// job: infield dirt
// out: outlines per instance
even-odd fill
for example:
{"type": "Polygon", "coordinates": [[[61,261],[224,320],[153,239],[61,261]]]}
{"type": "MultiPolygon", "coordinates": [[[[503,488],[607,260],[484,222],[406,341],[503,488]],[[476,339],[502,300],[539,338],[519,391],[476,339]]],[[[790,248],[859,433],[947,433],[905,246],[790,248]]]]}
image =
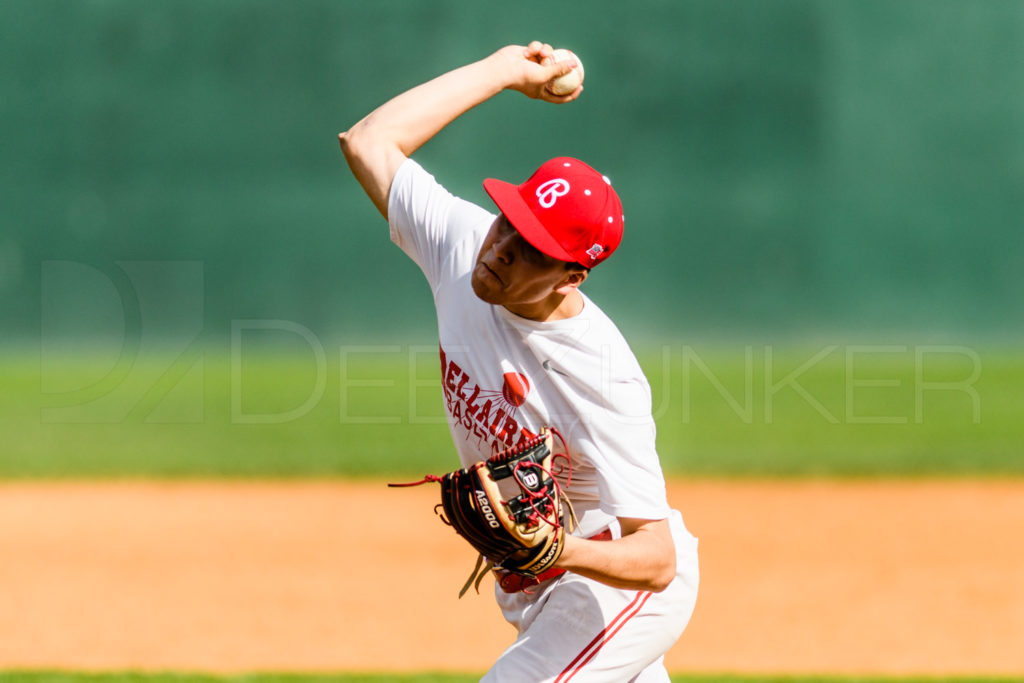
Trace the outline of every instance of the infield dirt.
{"type": "MultiPolygon", "coordinates": [[[[419,670],[483,671],[513,638],[488,593],[455,599],[475,557],[432,513],[437,487],[388,491],[381,482],[119,483],[4,483],[0,493],[0,669],[37,668],[234,671],[419,670]]],[[[702,587],[696,611],[687,632],[665,660],[670,671],[907,674],[1022,674],[1024,663],[1024,482],[754,482],[670,482],[670,498],[701,542],[702,587]]]]}

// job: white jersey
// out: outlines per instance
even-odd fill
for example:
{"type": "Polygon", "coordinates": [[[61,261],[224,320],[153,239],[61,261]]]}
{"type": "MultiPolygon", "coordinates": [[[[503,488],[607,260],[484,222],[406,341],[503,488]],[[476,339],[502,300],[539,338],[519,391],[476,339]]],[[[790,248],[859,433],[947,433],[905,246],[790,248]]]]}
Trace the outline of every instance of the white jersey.
{"type": "Polygon", "coordinates": [[[478,299],[469,283],[479,250],[496,214],[452,195],[415,161],[406,160],[393,178],[388,209],[392,240],[419,265],[431,287],[437,311],[444,399],[451,433],[463,467],[534,436],[542,426],[552,425],[565,437],[572,460],[572,478],[567,492],[580,518],[579,534],[587,537],[613,524],[614,518],[664,519],[670,515],[664,480],[656,448],[650,388],[628,344],[612,321],[585,294],[582,313],[570,319],[538,323],[478,299]]]}

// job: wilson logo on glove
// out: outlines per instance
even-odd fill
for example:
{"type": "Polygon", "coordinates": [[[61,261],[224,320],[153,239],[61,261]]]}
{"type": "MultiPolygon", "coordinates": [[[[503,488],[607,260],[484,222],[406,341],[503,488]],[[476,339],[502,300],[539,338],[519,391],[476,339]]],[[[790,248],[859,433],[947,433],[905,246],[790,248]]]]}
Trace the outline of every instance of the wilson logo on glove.
{"type": "Polygon", "coordinates": [[[478,551],[479,557],[472,573],[460,592],[461,598],[472,584],[478,592],[481,581],[490,569],[501,570],[502,580],[510,573],[526,579],[518,584],[525,586],[535,585],[544,578],[539,575],[551,570],[561,555],[566,532],[571,533],[576,525],[575,513],[556,477],[565,474],[567,488],[571,480],[571,462],[564,439],[557,430],[545,426],[535,438],[501,452],[486,460],[441,476],[429,475],[417,482],[388,485],[393,487],[414,486],[434,481],[441,484],[441,503],[435,506],[435,513],[478,551]],[[558,439],[559,450],[555,450],[555,435],[558,439]],[[501,488],[512,493],[503,496],[501,488]]]}

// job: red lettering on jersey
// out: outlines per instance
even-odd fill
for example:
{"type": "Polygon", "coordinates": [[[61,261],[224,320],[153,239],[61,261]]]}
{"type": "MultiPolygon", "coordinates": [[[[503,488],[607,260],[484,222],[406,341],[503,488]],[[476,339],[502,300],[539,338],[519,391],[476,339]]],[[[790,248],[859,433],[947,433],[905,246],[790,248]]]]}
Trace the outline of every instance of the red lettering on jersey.
{"type": "Polygon", "coordinates": [[[475,419],[483,425],[487,426],[492,406],[492,402],[489,398],[481,407],[479,413],[476,415],[475,419]]]}
{"type": "Polygon", "coordinates": [[[529,379],[523,374],[513,371],[504,373],[501,391],[482,389],[478,383],[453,360],[449,361],[443,348],[439,343],[439,353],[442,379],[441,386],[448,413],[453,418],[452,425],[460,425],[467,430],[467,439],[477,435],[483,447],[486,440],[495,453],[507,446],[524,443],[536,437],[535,433],[519,425],[516,418],[518,409],[525,404],[531,388],[529,379]]]}
{"type": "Polygon", "coordinates": [[[447,373],[445,375],[445,384],[449,390],[454,392],[456,390],[456,386],[454,382],[454,377],[462,373],[461,369],[453,360],[449,365],[447,373]]]}
{"type": "Polygon", "coordinates": [[[493,434],[497,434],[498,428],[501,424],[505,417],[505,412],[503,408],[498,408],[495,414],[495,417],[493,421],[489,426],[489,431],[493,434]]]}
{"type": "Polygon", "coordinates": [[[464,401],[468,400],[466,396],[462,390],[465,385],[468,382],[469,378],[468,374],[463,373],[460,381],[455,391],[457,396],[464,401]]]}
{"type": "Polygon", "coordinates": [[[480,407],[475,402],[480,393],[480,389],[479,385],[474,385],[473,393],[469,397],[465,399],[466,403],[466,413],[473,416],[480,407]]]}
{"type": "Polygon", "coordinates": [[[511,444],[513,436],[518,429],[518,423],[512,418],[508,416],[501,431],[495,434],[495,437],[499,440],[504,442],[507,444],[511,444]]]}

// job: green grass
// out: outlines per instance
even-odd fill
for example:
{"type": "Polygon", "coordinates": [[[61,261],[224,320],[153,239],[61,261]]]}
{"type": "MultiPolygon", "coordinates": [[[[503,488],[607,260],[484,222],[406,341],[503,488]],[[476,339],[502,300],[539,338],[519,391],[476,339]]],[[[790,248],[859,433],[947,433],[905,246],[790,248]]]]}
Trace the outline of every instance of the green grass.
{"type": "MultiPolygon", "coordinates": [[[[20,672],[0,672],[0,683],[467,683],[479,681],[478,675],[422,674],[416,675],[324,674],[312,675],[290,674],[261,674],[230,676],[216,676],[196,674],[157,673],[153,674],[129,673],[20,672]]],[[[899,678],[885,677],[787,676],[677,675],[672,677],[673,683],[966,683],[976,681],[1007,683],[1016,679],[976,677],[917,677],[899,678]]]]}
{"type": "Polygon", "coordinates": [[[980,351],[961,347],[821,347],[782,352],[758,347],[713,352],[672,348],[664,359],[644,358],[652,384],[659,431],[659,445],[666,470],[676,473],[716,475],[821,476],[909,476],[1021,475],[1024,465],[1024,355],[980,351]]]}
{"type": "MultiPolygon", "coordinates": [[[[7,353],[0,360],[0,477],[238,477],[407,476],[448,469],[455,459],[442,413],[436,347],[328,348],[322,367],[306,348],[289,354],[244,352],[232,363],[227,354],[198,354],[175,359],[151,354],[129,359],[96,355],[39,359],[39,354],[7,353]]],[[[1024,353],[953,347],[809,347],[805,349],[692,347],[677,345],[640,354],[651,383],[663,465],[669,475],[740,476],[1024,476],[1024,353]]]]}

